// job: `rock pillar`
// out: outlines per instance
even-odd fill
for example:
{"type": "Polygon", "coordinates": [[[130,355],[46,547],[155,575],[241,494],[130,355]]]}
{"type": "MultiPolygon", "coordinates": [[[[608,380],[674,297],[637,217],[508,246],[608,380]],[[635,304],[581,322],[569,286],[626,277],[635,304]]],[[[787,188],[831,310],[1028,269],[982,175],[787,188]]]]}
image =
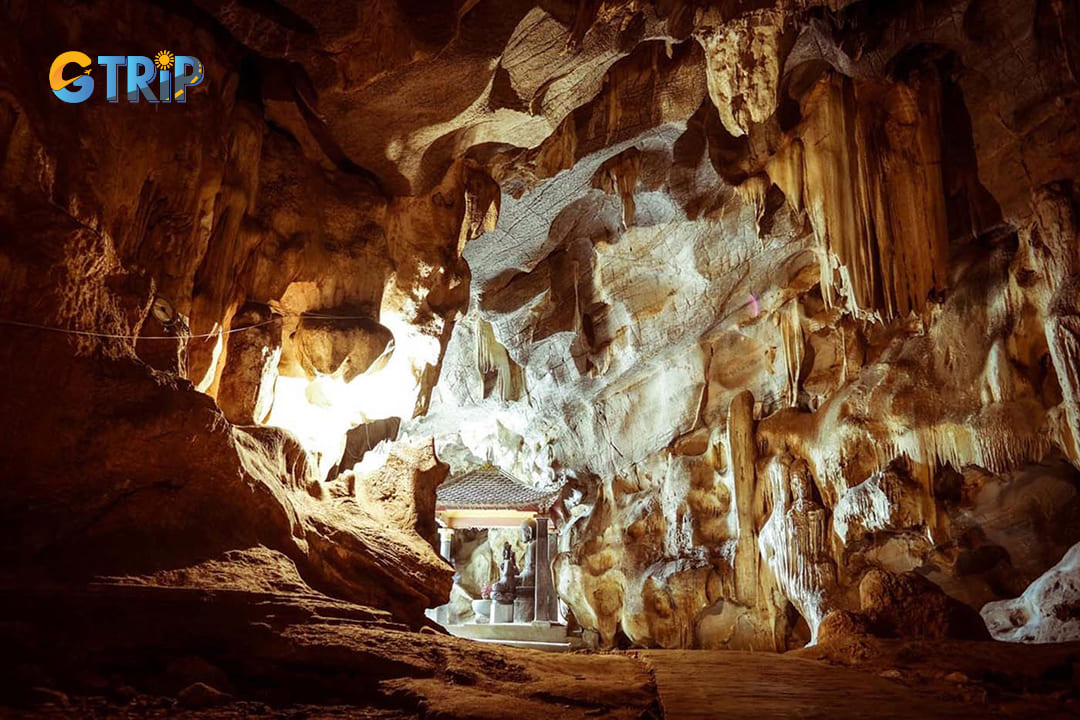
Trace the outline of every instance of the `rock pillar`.
{"type": "Polygon", "coordinates": [[[538,621],[556,622],[558,616],[557,598],[552,577],[548,518],[538,517],[536,521],[535,564],[535,607],[534,619],[538,621]]]}
{"type": "Polygon", "coordinates": [[[757,545],[754,530],[753,501],[755,486],[755,472],[756,450],[754,443],[753,394],[745,390],[733,399],[729,409],[728,426],[728,444],[733,475],[739,533],[735,557],[736,592],[739,603],[749,607],[755,604],[757,593],[757,545]]]}
{"type": "Polygon", "coordinates": [[[452,553],[452,541],[454,532],[453,528],[447,527],[439,527],[438,532],[440,543],[440,556],[453,566],[452,553]]]}

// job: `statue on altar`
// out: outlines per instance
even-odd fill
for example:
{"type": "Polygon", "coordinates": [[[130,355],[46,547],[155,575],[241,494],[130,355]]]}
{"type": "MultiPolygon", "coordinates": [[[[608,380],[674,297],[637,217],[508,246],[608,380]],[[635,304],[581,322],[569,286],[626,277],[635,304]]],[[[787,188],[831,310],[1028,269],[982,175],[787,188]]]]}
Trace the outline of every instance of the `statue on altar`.
{"type": "Polygon", "coordinates": [[[524,567],[521,572],[519,578],[519,587],[526,587],[531,588],[535,586],[536,531],[534,521],[527,520],[521,524],[521,532],[522,538],[525,548],[525,554],[524,567]]]}
{"type": "Polygon", "coordinates": [[[509,543],[504,543],[503,558],[499,580],[492,587],[492,599],[502,605],[513,605],[518,584],[518,570],[512,549],[509,543]]]}

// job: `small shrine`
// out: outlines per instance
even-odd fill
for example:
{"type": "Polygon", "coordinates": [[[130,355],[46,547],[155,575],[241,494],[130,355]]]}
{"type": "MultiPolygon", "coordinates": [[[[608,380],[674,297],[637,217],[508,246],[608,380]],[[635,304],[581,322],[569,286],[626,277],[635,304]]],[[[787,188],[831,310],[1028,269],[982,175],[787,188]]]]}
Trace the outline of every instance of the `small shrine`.
{"type": "Polygon", "coordinates": [[[440,537],[440,553],[456,570],[451,602],[436,609],[432,617],[454,635],[486,641],[548,649],[568,649],[572,644],[560,619],[558,598],[553,583],[552,561],[556,553],[557,537],[550,512],[562,489],[537,490],[490,463],[446,480],[437,490],[436,511],[440,537]]]}

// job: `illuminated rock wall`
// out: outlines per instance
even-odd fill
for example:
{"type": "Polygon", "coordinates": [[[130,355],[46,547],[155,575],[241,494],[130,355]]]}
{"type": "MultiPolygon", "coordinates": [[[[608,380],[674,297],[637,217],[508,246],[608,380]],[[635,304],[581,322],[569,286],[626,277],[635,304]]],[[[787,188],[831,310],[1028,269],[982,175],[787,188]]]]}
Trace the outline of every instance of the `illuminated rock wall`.
{"type": "MultiPolygon", "coordinates": [[[[1080,149],[1074,87],[1077,17],[1074,7],[1000,1],[913,8],[862,3],[804,14],[790,3],[734,15],[699,11],[660,49],[645,42],[610,68],[596,98],[574,111],[538,148],[497,152],[488,164],[504,192],[498,224],[464,249],[472,272],[473,308],[455,330],[430,415],[405,431],[435,434],[443,456],[464,467],[490,455],[540,484],[568,476],[581,493],[555,559],[559,592],[580,620],[607,644],[784,649],[810,641],[830,612],[862,613],[864,627],[907,633],[902,608],[893,623],[875,620],[936,588],[971,608],[1019,594],[1077,540],[1076,357],[1071,317],[1077,247],[1075,160],[1080,149]],[[524,397],[483,390],[492,346],[508,353],[500,377],[522,368],[524,397]],[[860,602],[860,582],[870,570],[896,574],[897,589],[860,602]],[[911,570],[933,582],[925,587],[902,579],[911,570]]],[[[980,634],[969,615],[942,622],[939,636],[980,634]]],[[[951,604],[926,599],[950,618],[951,604]]]]}

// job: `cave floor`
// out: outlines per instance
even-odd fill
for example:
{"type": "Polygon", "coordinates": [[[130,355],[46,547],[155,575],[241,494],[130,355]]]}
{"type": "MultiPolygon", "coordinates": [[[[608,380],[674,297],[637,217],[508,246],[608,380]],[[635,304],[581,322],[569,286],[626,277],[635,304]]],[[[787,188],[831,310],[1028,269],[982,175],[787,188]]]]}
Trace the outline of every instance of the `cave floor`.
{"type": "MultiPolygon", "coordinates": [[[[996,670],[971,676],[956,670],[946,673],[933,656],[924,656],[918,662],[878,671],[876,667],[914,649],[893,643],[870,666],[838,667],[828,662],[786,655],[729,651],[665,650],[572,656],[567,663],[569,686],[556,687],[560,673],[538,678],[535,687],[524,683],[513,696],[436,679],[402,681],[400,698],[407,701],[399,708],[345,704],[275,704],[237,699],[212,707],[188,707],[167,697],[141,694],[128,689],[120,701],[116,694],[92,696],[39,695],[40,706],[11,711],[13,717],[48,717],[367,718],[463,718],[624,717],[747,720],[768,718],[891,719],[999,717],[1080,717],[1077,689],[1022,689],[996,670]],[[615,699],[628,690],[625,706],[615,699]],[[647,701],[652,691],[658,695],[660,703],[647,701]],[[653,676],[651,684],[642,670],[653,676]]],[[[1066,655],[1055,649],[1050,663],[1039,663],[1036,674],[1048,679],[1066,655]]],[[[995,653],[984,648],[962,648],[976,662],[988,652],[1001,660],[1012,653],[995,653]]],[[[508,656],[529,663],[510,649],[508,656]]],[[[551,668],[540,668],[540,675],[549,675],[551,668]]],[[[1071,649],[1073,660],[1080,649],[1071,649]]]]}
{"type": "Polygon", "coordinates": [[[971,698],[980,692],[972,687],[927,686],[920,674],[910,672],[895,679],[886,679],[866,670],[832,666],[826,663],[783,655],[726,651],[691,651],[674,650],[641,652],[637,655],[653,672],[665,717],[693,719],[722,718],[733,720],[759,720],[765,718],[830,718],[834,720],[874,718],[972,718],[971,698]]]}
{"type": "Polygon", "coordinates": [[[432,632],[411,632],[384,612],[331,599],[316,593],[246,591],[100,583],[89,586],[0,587],[6,607],[0,629],[0,717],[164,717],[516,718],[851,718],[1080,717],[1080,645],[1026,646],[986,642],[919,642],[859,637],[785,654],[672,650],[556,654],[481,644],[432,632]]]}

